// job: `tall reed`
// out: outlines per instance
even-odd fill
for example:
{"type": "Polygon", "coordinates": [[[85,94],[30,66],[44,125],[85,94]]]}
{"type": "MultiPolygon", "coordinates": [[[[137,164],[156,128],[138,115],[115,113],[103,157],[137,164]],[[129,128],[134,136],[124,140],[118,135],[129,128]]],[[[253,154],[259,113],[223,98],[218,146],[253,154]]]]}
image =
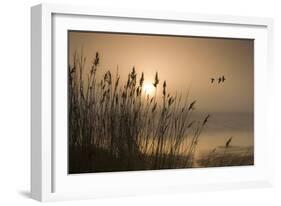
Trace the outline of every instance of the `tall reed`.
{"type": "Polygon", "coordinates": [[[192,114],[195,109],[196,100],[189,103],[189,97],[188,92],[185,96],[179,95],[171,95],[168,91],[168,83],[160,80],[157,71],[153,84],[155,88],[155,95],[150,96],[145,93],[143,87],[146,74],[142,73],[139,78],[134,66],[129,73],[126,82],[121,83],[118,68],[115,75],[109,70],[104,72],[100,68],[100,54],[96,53],[90,69],[85,72],[86,59],[81,51],[80,55],[75,51],[72,64],[68,67],[68,108],[69,148],[69,173],[86,172],[117,171],[130,170],[137,170],[193,167],[194,161],[194,157],[201,133],[209,120],[210,115],[206,116],[203,121],[199,121],[192,119],[192,114]],[[159,98],[158,91],[160,91],[161,98],[159,98]]]}

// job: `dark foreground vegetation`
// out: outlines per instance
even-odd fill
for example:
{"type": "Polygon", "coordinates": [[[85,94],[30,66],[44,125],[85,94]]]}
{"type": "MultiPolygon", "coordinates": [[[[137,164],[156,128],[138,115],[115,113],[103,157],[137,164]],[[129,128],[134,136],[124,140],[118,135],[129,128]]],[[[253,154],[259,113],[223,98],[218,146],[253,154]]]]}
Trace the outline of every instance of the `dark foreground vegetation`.
{"type": "MultiPolygon", "coordinates": [[[[110,71],[104,71],[99,67],[100,57],[98,52],[93,60],[90,70],[85,68],[86,59],[80,54],[75,53],[72,64],[68,67],[68,124],[69,144],[68,165],[70,174],[77,173],[123,171],[186,168],[195,167],[196,163],[194,157],[200,136],[209,121],[210,115],[208,115],[201,120],[196,120],[192,118],[193,111],[194,113],[196,101],[189,101],[188,96],[188,92],[185,96],[177,95],[171,95],[168,91],[168,86],[166,81],[161,81],[156,72],[153,84],[155,91],[155,95],[147,95],[143,88],[145,77],[144,73],[137,74],[135,68],[133,67],[125,82],[121,83],[120,77],[117,71],[115,75],[110,71]]],[[[226,151],[223,155],[223,160],[217,160],[213,157],[206,155],[207,159],[201,158],[200,166],[218,166],[215,162],[219,162],[220,166],[229,165],[229,163],[226,151]]],[[[238,164],[249,164],[246,160],[238,164]]]]}
{"type": "Polygon", "coordinates": [[[235,147],[225,146],[223,147],[218,147],[214,149],[211,151],[204,153],[198,158],[197,163],[199,167],[210,167],[231,166],[254,165],[254,158],[253,147],[235,147]]]}

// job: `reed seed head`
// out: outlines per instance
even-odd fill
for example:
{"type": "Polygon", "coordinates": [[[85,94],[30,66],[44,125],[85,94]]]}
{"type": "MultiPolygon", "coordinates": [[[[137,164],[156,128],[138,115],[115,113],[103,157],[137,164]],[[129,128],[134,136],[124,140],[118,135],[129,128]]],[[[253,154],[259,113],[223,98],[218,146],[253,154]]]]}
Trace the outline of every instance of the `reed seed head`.
{"type": "Polygon", "coordinates": [[[155,89],[159,83],[158,72],[156,72],[156,73],[153,85],[154,85],[155,89]]]}
{"type": "Polygon", "coordinates": [[[189,107],[188,110],[190,110],[194,109],[194,106],[196,102],[196,100],[192,102],[189,107]]]}

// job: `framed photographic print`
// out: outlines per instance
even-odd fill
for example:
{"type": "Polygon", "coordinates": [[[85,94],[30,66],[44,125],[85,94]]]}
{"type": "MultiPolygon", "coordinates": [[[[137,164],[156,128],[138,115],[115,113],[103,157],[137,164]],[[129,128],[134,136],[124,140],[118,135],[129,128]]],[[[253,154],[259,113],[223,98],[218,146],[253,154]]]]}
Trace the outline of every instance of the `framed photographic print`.
{"type": "Polygon", "coordinates": [[[152,13],[144,11],[117,11],[84,7],[45,4],[32,7],[32,117],[31,192],[33,198],[41,201],[155,193],[166,193],[182,191],[202,191],[206,190],[266,186],[272,186],[272,138],[267,129],[267,110],[270,99],[270,87],[272,63],[272,20],[267,18],[200,15],[180,13],[152,13]]]}

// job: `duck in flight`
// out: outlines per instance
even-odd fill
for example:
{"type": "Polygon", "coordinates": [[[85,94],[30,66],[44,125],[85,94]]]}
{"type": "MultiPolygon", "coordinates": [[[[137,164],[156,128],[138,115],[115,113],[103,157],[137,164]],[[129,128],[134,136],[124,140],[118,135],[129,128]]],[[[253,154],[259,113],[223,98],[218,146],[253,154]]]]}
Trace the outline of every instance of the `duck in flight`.
{"type": "MultiPolygon", "coordinates": [[[[220,77],[216,80],[218,80],[218,84],[223,83],[225,80],[226,82],[226,79],[224,75],[220,77]]],[[[210,78],[212,84],[215,82],[215,78],[211,77],[213,78],[210,78]]]]}
{"type": "Polygon", "coordinates": [[[222,82],[224,82],[226,80],[223,74],[222,78],[222,82]]]}

